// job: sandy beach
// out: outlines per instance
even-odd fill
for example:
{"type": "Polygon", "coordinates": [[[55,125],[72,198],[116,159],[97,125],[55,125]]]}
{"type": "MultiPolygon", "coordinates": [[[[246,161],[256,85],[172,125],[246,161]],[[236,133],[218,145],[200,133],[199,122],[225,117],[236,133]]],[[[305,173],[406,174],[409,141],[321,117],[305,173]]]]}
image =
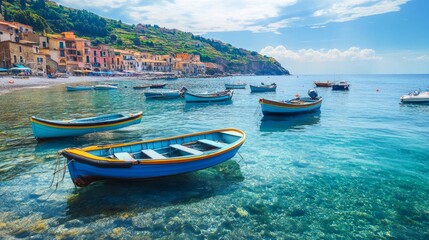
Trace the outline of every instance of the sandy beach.
{"type": "Polygon", "coordinates": [[[67,78],[50,79],[46,77],[31,77],[28,79],[16,79],[11,76],[7,76],[3,77],[0,77],[0,94],[8,93],[15,90],[27,88],[43,88],[61,84],[71,84],[87,82],[109,81],[113,81],[133,79],[133,77],[106,77],[90,76],[92,77],[84,76],[71,76],[67,78]]]}

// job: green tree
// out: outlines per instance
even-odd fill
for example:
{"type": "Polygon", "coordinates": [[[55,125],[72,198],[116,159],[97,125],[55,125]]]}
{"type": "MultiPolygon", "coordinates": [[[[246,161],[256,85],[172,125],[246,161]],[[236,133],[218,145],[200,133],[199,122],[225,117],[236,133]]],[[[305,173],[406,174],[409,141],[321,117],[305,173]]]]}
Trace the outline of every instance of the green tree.
{"type": "Polygon", "coordinates": [[[117,40],[117,44],[120,46],[124,45],[123,44],[123,42],[121,38],[118,38],[117,40]]]}
{"type": "Polygon", "coordinates": [[[110,37],[110,39],[112,43],[116,41],[117,40],[117,36],[113,34],[111,34],[110,37]]]}

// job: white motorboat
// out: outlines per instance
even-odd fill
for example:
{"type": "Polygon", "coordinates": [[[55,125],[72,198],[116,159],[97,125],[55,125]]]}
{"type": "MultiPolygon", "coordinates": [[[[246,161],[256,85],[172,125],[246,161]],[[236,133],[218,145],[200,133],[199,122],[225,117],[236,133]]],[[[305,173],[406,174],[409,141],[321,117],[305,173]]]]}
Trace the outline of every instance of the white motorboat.
{"type": "Polygon", "coordinates": [[[417,90],[413,92],[408,94],[409,95],[404,95],[400,97],[401,102],[406,103],[429,103],[429,93],[428,91],[424,92],[421,92],[417,90]]]}

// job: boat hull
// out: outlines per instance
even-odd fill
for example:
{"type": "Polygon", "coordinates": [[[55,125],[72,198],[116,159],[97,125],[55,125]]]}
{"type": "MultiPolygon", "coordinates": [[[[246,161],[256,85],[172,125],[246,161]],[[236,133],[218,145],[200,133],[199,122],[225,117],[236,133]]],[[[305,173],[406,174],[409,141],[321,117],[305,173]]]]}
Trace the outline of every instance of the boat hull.
{"type": "Polygon", "coordinates": [[[233,91],[232,91],[229,93],[224,95],[218,96],[211,96],[211,94],[200,94],[202,95],[193,94],[185,92],[184,95],[185,101],[188,102],[215,102],[228,101],[232,99],[233,95],[233,91]]]}
{"type": "Polygon", "coordinates": [[[315,87],[331,87],[332,85],[332,83],[330,82],[315,82],[313,83],[317,86],[315,87]]]}
{"type": "Polygon", "coordinates": [[[302,104],[300,105],[291,104],[283,102],[273,101],[261,98],[259,101],[260,105],[261,103],[261,108],[264,115],[291,115],[307,113],[317,111],[320,109],[322,102],[322,98],[314,102],[302,104]]]}
{"type": "Polygon", "coordinates": [[[429,92],[422,92],[416,91],[416,92],[401,96],[400,99],[402,103],[419,103],[424,104],[429,103],[429,92]]]}
{"type": "Polygon", "coordinates": [[[140,123],[142,118],[142,112],[135,114],[133,114],[130,116],[119,118],[115,120],[111,120],[102,122],[96,122],[92,123],[88,122],[87,123],[71,124],[67,122],[60,123],[59,121],[51,121],[33,117],[30,118],[33,134],[37,140],[50,138],[69,137],[79,136],[91,133],[104,131],[113,130],[121,128],[140,123]]]}
{"type": "Polygon", "coordinates": [[[258,86],[250,85],[250,88],[251,92],[275,92],[277,87],[277,86],[272,87],[274,86],[270,85],[264,86],[258,86]]]}
{"type": "Polygon", "coordinates": [[[104,147],[93,146],[82,149],[66,149],[60,152],[68,161],[68,169],[71,177],[75,185],[82,187],[86,186],[94,181],[105,179],[142,179],[162,177],[186,173],[208,168],[226,161],[235,156],[245,140],[245,133],[236,129],[221,129],[205,132],[185,135],[169,138],[151,140],[127,144],[117,144],[109,145],[109,151],[116,152],[116,149],[129,149],[134,151],[137,145],[143,148],[150,147],[154,149],[158,149],[166,144],[194,142],[205,138],[211,138],[215,140],[214,136],[222,136],[218,133],[225,132],[235,132],[239,135],[230,135],[226,137],[232,138],[230,144],[217,150],[200,155],[194,155],[182,156],[174,158],[137,160],[132,162],[118,161],[114,162],[102,161],[98,161],[96,156],[88,154],[88,149],[94,152],[101,151],[105,151],[104,147]]]}

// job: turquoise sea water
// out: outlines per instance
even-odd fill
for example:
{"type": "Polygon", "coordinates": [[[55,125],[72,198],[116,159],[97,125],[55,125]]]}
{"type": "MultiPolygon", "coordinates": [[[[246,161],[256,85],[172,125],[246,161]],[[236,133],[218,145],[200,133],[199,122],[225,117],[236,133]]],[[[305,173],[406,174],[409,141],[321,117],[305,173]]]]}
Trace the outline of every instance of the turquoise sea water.
{"type": "Polygon", "coordinates": [[[45,89],[24,89],[0,96],[0,238],[33,238],[38,239],[87,238],[112,239],[116,238],[213,239],[321,239],[353,238],[374,239],[429,239],[429,105],[404,105],[399,103],[399,97],[415,89],[429,87],[429,75],[377,75],[313,76],[253,76],[212,79],[181,79],[169,82],[171,88],[185,87],[198,92],[221,90],[225,83],[241,81],[252,84],[276,82],[279,86],[276,93],[250,94],[250,90],[236,90],[232,102],[227,104],[185,104],[183,100],[146,101],[142,91],[133,90],[132,86],[146,84],[146,81],[118,80],[121,90],[115,91],[66,92],[63,85],[45,89]],[[123,142],[170,136],[225,127],[235,127],[247,132],[247,140],[236,157],[220,165],[197,172],[155,180],[127,182],[102,181],[85,188],[75,188],[67,173],[57,189],[50,187],[58,150],[68,147],[123,142]],[[137,111],[142,109],[144,116],[141,124],[115,131],[93,134],[71,139],[54,140],[38,143],[33,139],[28,117],[34,115],[49,119],[69,119],[108,113],[137,111]],[[334,92],[329,89],[317,88],[324,100],[320,113],[286,118],[261,117],[258,98],[283,100],[294,97],[297,92],[303,96],[316,80],[344,80],[352,84],[349,92],[334,92]]]}

